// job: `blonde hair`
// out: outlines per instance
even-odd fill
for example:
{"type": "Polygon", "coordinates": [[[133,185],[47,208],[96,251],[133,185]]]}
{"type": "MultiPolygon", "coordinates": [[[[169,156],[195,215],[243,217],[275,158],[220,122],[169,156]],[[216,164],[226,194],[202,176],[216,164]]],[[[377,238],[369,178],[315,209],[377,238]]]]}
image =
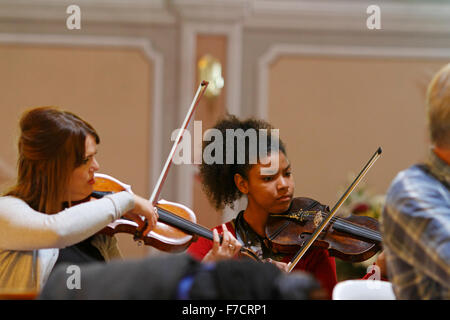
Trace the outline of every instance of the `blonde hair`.
{"type": "Polygon", "coordinates": [[[430,83],[428,87],[426,100],[428,128],[431,142],[440,147],[450,147],[450,63],[439,70],[430,83]]]}
{"type": "Polygon", "coordinates": [[[62,206],[73,170],[82,164],[85,154],[85,140],[89,134],[95,138],[97,145],[100,141],[98,135],[92,126],[71,112],[61,110],[55,107],[38,107],[25,112],[22,116],[20,122],[20,136],[18,146],[19,154],[17,168],[18,172],[16,184],[5,194],[17,197],[25,201],[35,210],[49,214],[53,214],[62,210],[62,206]]]}

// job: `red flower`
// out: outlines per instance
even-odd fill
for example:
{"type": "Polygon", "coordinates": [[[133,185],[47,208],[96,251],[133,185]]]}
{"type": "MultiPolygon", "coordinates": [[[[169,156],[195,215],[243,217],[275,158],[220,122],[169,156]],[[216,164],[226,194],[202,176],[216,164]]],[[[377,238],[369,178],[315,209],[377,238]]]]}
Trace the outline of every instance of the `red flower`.
{"type": "Polygon", "coordinates": [[[370,209],[369,205],[368,205],[364,203],[360,203],[355,205],[352,211],[353,214],[360,214],[365,212],[369,210],[370,209]]]}

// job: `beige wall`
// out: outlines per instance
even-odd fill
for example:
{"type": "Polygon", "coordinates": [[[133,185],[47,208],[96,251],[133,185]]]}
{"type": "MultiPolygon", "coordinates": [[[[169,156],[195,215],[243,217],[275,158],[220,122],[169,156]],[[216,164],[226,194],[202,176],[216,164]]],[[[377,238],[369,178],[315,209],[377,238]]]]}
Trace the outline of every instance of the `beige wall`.
{"type": "Polygon", "coordinates": [[[383,148],[383,154],[361,183],[374,193],[384,193],[397,172],[423,159],[427,151],[426,141],[424,100],[425,96],[425,84],[429,82],[429,77],[443,65],[446,61],[437,61],[388,59],[313,57],[295,56],[280,56],[269,68],[269,121],[280,130],[281,137],[285,141],[289,158],[293,166],[296,185],[296,196],[309,196],[333,206],[351,181],[349,177],[358,173],[367,162],[379,145],[383,148]]]}
{"type": "MultiPolygon", "coordinates": [[[[123,48],[92,48],[29,46],[11,46],[1,45],[0,50],[0,86],[1,90],[0,103],[1,116],[0,121],[0,157],[10,167],[15,167],[18,120],[23,110],[30,107],[44,105],[54,105],[74,112],[92,124],[100,134],[101,140],[98,157],[101,167],[100,172],[109,174],[132,186],[133,191],[148,198],[150,191],[149,179],[151,164],[149,154],[151,145],[150,126],[153,114],[152,109],[153,65],[140,50],[123,48]]],[[[125,257],[146,255],[147,247],[138,248],[129,235],[119,235],[120,245],[125,257]]]]}

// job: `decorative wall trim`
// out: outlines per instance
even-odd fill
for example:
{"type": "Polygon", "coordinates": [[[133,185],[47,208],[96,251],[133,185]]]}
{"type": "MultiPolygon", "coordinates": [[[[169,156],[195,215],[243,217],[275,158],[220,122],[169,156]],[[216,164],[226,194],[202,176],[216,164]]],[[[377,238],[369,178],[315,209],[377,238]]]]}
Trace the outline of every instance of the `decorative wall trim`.
{"type": "Polygon", "coordinates": [[[238,22],[245,28],[272,29],[308,30],[367,32],[366,21],[368,15],[366,11],[368,6],[374,4],[378,5],[381,10],[382,28],[384,33],[421,33],[446,35],[450,34],[450,4],[432,0],[410,3],[406,1],[383,0],[371,1],[337,0],[299,0],[295,1],[279,0],[107,0],[35,0],[1,0],[0,5],[0,19],[10,19],[14,21],[32,20],[39,21],[64,21],[67,16],[65,9],[72,4],[77,4],[81,9],[83,23],[99,22],[114,23],[141,24],[175,25],[180,17],[185,20],[219,22],[223,21],[238,22]]]}
{"type": "Polygon", "coordinates": [[[379,6],[381,11],[381,26],[384,33],[423,33],[450,34],[450,5],[446,3],[427,1],[410,3],[406,1],[382,0],[374,1],[330,0],[299,0],[295,1],[277,0],[173,0],[172,5],[183,18],[192,20],[217,21],[239,21],[245,28],[268,29],[342,31],[367,32],[366,21],[368,17],[367,8],[374,4],[379,6]]]}
{"type": "Polygon", "coordinates": [[[38,34],[12,34],[0,33],[0,44],[40,45],[45,46],[84,47],[108,47],[131,48],[140,49],[145,55],[154,65],[154,87],[152,88],[153,94],[152,108],[151,137],[149,149],[150,153],[149,158],[152,159],[152,166],[150,169],[149,186],[155,185],[158,178],[160,169],[159,167],[162,162],[162,132],[163,117],[162,110],[163,106],[162,102],[163,90],[163,56],[153,48],[149,40],[142,38],[91,36],[46,35],[38,34]]]}
{"type": "Polygon", "coordinates": [[[393,33],[397,32],[450,34],[450,5],[431,1],[415,2],[386,0],[370,1],[328,0],[319,1],[315,0],[293,1],[263,0],[252,1],[251,14],[246,17],[244,26],[251,28],[264,28],[308,30],[349,31],[363,31],[367,32],[366,21],[369,16],[366,11],[368,6],[374,4],[379,6],[381,11],[381,28],[384,33],[393,33]]]}
{"type": "Polygon", "coordinates": [[[183,20],[199,21],[230,22],[242,22],[248,14],[251,2],[255,0],[171,0],[172,6],[181,17],[183,20]]]}
{"type": "Polygon", "coordinates": [[[82,26],[87,23],[99,22],[114,23],[145,24],[155,24],[170,25],[175,23],[176,18],[170,11],[166,0],[75,0],[2,0],[0,3],[0,19],[12,19],[16,21],[25,20],[52,21],[60,21],[64,22],[69,15],[65,12],[68,6],[74,4],[79,5],[81,12],[82,26]]]}
{"type": "Polygon", "coordinates": [[[308,45],[286,44],[275,44],[258,59],[257,72],[257,87],[256,116],[267,120],[268,114],[269,73],[271,64],[275,62],[280,56],[315,56],[344,57],[396,58],[403,59],[415,59],[419,58],[432,59],[450,59],[450,48],[430,48],[408,47],[383,47],[361,46],[330,46],[308,45]]]}

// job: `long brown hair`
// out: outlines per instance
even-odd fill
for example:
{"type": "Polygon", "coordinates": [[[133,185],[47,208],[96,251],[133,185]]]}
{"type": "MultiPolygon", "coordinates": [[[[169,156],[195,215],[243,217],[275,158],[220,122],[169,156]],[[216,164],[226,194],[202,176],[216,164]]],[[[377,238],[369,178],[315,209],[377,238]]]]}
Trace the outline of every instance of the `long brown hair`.
{"type": "Polygon", "coordinates": [[[99,136],[91,125],[73,113],[61,110],[58,107],[46,107],[33,108],[23,114],[20,121],[20,135],[18,145],[19,154],[17,168],[18,172],[16,184],[5,194],[20,198],[30,205],[35,210],[49,214],[53,214],[62,210],[62,204],[66,195],[71,175],[74,169],[82,164],[85,154],[85,140],[89,134],[95,138],[97,145],[100,141],[99,136]]]}

